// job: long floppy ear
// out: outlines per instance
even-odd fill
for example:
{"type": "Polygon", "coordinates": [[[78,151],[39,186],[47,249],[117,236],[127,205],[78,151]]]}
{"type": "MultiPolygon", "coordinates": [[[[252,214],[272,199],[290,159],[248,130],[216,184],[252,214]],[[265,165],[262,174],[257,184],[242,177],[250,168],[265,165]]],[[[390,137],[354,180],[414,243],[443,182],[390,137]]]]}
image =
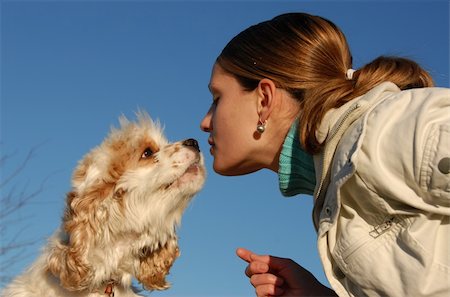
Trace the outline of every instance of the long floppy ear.
{"type": "Polygon", "coordinates": [[[101,233],[99,229],[105,224],[101,217],[96,215],[96,210],[103,201],[113,193],[113,183],[97,182],[91,185],[80,194],[75,190],[67,194],[67,205],[64,217],[64,230],[68,236],[68,242],[57,243],[50,252],[48,259],[48,268],[55,277],[59,278],[62,286],[68,290],[77,291],[87,289],[90,285],[93,278],[93,271],[92,267],[88,262],[88,256],[90,245],[94,240],[95,235],[101,233]]]}
{"type": "Polygon", "coordinates": [[[86,258],[91,235],[87,223],[77,219],[76,212],[71,206],[72,202],[78,199],[77,194],[73,191],[67,194],[67,207],[64,219],[64,228],[69,237],[67,242],[57,242],[51,249],[47,262],[48,268],[53,275],[59,279],[62,286],[68,290],[73,291],[80,291],[88,288],[93,275],[91,266],[87,263],[86,258]]]}
{"type": "Polygon", "coordinates": [[[147,290],[163,290],[167,289],[171,286],[165,279],[172,265],[180,253],[176,242],[172,244],[169,243],[155,251],[144,250],[140,256],[140,264],[139,271],[136,276],[136,277],[144,286],[147,290]]]}
{"type": "Polygon", "coordinates": [[[83,251],[66,245],[59,244],[54,247],[48,259],[48,268],[52,274],[60,280],[61,286],[70,291],[80,291],[89,288],[92,277],[92,268],[87,264],[83,258],[83,251]]]}

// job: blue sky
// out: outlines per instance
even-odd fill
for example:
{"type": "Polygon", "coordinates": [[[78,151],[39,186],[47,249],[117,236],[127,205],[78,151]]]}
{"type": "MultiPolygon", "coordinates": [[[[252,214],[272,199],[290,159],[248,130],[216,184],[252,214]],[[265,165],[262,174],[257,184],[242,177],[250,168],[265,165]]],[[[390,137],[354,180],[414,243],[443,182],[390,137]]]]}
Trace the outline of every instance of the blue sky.
{"type": "Polygon", "coordinates": [[[101,142],[122,113],[132,118],[137,108],[145,109],[155,118],[164,123],[167,136],[172,141],[196,137],[205,155],[208,177],[205,187],[188,208],[179,231],[181,256],[174,265],[169,279],[174,285],[166,292],[155,292],[151,296],[253,296],[253,290],[243,272],[246,265],[235,256],[235,248],[243,246],[258,252],[292,258],[315,274],[319,280],[326,283],[315,247],[315,232],[311,221],[312,197],[283,198],[278,190],[277,177],[273,172],[263,171],[242,177],[222,177],[212,171],[206,134],[200,131],[199,124],[212,99],[207,88],[212,64],[224,45],[236,34],[248,26],[286,12],[299,11],[321,15],[335,22],[346,34],[352,51],[355,69],[380,55],[398,55],[416,60],[432,74],[438,86],[449,87],[449,5],[447,1],[205,1],[6,1],[1,0],[1,120],[0,147],[2,157],[7,156],[6,161],[0,165],[2,182],[17,169],[31,149],[34,153],[24,169],[6,186],[0,188],[1,193],[31,193],[43,185],[42,191],[24,208],[0,223],[8,229],[0,234],[4,243],[19,234],[19,240],[42,239],[23,251],[24,257],[7,270],[13,276],[33,261],[44,241],[59,225],[73,169],[84,154],[101,142]]]}

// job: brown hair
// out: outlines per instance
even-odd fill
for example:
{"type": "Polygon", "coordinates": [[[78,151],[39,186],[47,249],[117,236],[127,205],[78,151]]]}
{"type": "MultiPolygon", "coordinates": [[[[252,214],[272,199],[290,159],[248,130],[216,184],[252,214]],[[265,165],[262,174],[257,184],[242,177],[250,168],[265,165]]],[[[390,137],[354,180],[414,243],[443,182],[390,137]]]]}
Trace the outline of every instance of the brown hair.
{"type": "Polygon", "coordinates": [[[321,17],[302,13],[287,13],[250,27],[235,36],[225,47],[216,61],[224,70],[235,77],[246,91],[250,91],[255,89],[261,79],[266,78],[273,80],[277,87],[283,88],[299,101],[301,112],[299,116],[300,126],[300,140],[306,150],[311,153],[317,153],[324,144],[317,141],[315,133],[325,113],[331,109],[339,107],[354,98],[363,95],[381,82],[390,81],[394,83],[401,89],[433,86],[433,81],[430,75],[415,62],[404,58],[394,57],[380,57],[356,71],[351,80],[347,79],[346,73],[352,66],[352,57],[345,36],[337,26],[330,21],[321,17]]]}

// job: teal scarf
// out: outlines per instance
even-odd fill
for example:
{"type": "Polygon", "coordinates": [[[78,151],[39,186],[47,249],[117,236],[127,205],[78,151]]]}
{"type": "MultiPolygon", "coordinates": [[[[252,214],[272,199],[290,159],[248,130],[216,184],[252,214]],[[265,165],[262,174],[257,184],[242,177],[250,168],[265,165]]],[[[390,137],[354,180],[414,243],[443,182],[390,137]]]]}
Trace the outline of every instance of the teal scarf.
{"type": "Polygon", "coordinates": [[[316,182],[314,165],[313,161],[313,157],[302,149],[299,141],[298,122],[297,119],[291,127],[287,135],[283,144],[281,154],[280,154],[278,175],[279,179],[279,187],[283,196],[293,196],[299,194],[306,194],[313,195],[316,182]]]}

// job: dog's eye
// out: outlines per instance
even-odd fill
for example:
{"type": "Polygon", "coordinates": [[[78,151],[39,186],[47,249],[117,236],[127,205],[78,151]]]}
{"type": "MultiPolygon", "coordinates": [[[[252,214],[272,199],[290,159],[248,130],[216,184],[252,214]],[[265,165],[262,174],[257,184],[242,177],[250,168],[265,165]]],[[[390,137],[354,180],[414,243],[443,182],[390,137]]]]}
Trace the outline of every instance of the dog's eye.
{"type": "Polygon", "coordinates": [[[153,155],[153,151],[149,148],[146,148],[142,154],[141,157],[141,159],[146,159],[152,156],[153,155]]]}

